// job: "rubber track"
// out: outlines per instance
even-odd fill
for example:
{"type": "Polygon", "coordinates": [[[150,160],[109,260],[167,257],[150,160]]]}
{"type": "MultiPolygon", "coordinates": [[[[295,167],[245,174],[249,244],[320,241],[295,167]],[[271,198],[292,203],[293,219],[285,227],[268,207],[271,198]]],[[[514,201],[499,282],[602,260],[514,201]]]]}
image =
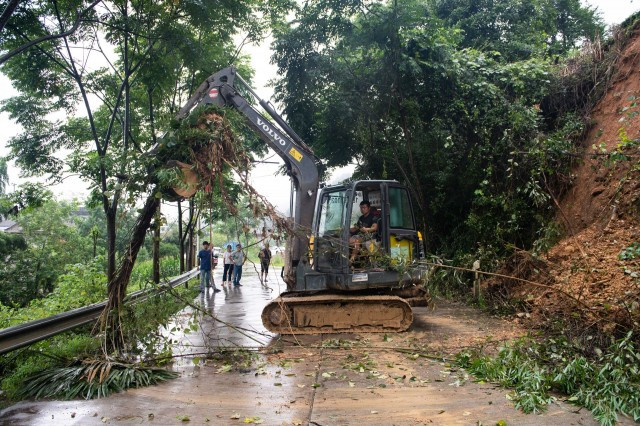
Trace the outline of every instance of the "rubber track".
{"type": "Polygon", "coordinates": [[[281,296],[271,301],[264,309],[262,313],[262,320],[265,327],[272,332],[282,334],[309,334],[332,333],[370,332],[396,332],[403,331],[409,328],[413,320],[413,315],[410,304],[400,297],[383,295],[359,296],[324,294],[312,296],[281,296]]]}

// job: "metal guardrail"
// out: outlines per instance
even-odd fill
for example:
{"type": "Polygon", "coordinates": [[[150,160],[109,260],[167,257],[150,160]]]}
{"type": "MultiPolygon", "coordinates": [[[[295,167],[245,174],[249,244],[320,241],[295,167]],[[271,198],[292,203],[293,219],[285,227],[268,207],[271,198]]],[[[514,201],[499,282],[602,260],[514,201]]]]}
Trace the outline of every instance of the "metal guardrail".
{"type": "MultiPolygon", "coordinates": [[[[106,305],[107,300],[90,305],[41,319],[17,325],[0,330],[0,355],[9,352],[45,339],[60,333],[91,322],[98,319],[106,305]]],[[[165,288],[174,288],[187,282],[198,275],[198,269],[193,269],[168,281],[165,288]]],[[[140,290],[129,294],[125,300],[127,304],[137,303],[145,300],[155,292],[155,288],[146,290],[140,290]]]]}

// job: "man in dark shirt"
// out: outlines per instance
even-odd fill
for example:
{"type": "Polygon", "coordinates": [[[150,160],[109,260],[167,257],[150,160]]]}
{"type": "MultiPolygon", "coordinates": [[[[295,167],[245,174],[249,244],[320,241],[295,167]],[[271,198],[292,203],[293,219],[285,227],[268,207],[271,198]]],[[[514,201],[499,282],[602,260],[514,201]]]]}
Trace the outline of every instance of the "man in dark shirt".
{"type": "MultiPolygon", "coordinates": [[[[200,272],[200,292],[203,292],[210,287],[211,279],[212,251],[209,248],[209,242],[204,240],[203,245],[203,249],[199,251],[198,256],[198,260],[200,272]]],[[[213,285],[214,289],[214,292],[219,292],[220,290],[213,285]]]]}
{"type": "Polygon", "coordinates": [[[261,278],[262,282],[268,281],[268,272],[272,254],[268,243],[265,243],[264,248],[260,250],[259,255],[261,262],[261,278]]]}
{"type": "Polygon", "coordinates": [[[356,257],[359,254],[360,248],[364,242],[375,238],[378,230],[378,223],[374,215],[371,210],[371,206],[369,201],[362,201],[360,204],[360,210],[362,214],[354,227],[350,228],[352,236],[350,239],[350,243],[353,247],[352,254],[350,260],[352,264],[356,257]]]}

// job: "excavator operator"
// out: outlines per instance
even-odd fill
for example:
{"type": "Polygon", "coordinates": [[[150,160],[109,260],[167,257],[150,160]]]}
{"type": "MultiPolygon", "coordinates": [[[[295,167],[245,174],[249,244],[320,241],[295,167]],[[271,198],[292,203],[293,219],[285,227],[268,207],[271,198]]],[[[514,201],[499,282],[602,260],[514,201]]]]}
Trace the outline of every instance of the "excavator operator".
{"type": "Polygon", "coordinates": [[[369,201],[363,200],[365,201],[360,202],[360,210],[362,214],[354,227],[350,228],[351,237],[349,241],[351,246],[353,247],[352,253],[350,259],[350,263],[353,263],[355,259],[358,255],[363,244],[370,240],[376,239],[378,228],[378,222],[376,217],[372,211],[371,205],[369,201]]]}

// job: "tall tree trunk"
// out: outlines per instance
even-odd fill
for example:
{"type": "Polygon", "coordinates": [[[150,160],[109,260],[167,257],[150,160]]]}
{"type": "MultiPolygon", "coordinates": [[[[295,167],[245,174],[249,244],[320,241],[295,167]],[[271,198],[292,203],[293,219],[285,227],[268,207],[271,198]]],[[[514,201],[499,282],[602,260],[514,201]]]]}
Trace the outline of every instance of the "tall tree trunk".
{"type": "Polygon", "coordinates": [[[156,191],[153,189],[148,197],[133,229],[129,245],[123,257],[114,279],[110,280],[108,286],[108,301],[102,313],[100,321],[102,330],[105,334],[107,347],[105,348],[108,353],[114,351],[119,351],[124,348],[124,340],[122,331],[121,314],[123,303],[133,267],[140,249],[143,245],[146,234],[151,224],[153,218],[160,203],[160,199],[155,196],[156,191]]]}
{"type": "Polygon", "coordinates": [[[106,216],[107,240],[107,278],[108,282],[112,281],[115,275],[116,267],[116,212],[114,212],[112,208],[108,208],[105,212],[106,216]]]}
{"type": "MultiPolygon", "coordinates": [[[[194,224],[195,218],[190,213],[186,228],[182,232],[180,236],[180,241],[181,247],[183,251],[185,260],[185,270],[190,268],[190,260],[191,252],[189,244],[190,244],[188,239],[190,235],[190,231],[194,224]]],[[[183,212],[181,211],[179,212],[181,218],[183,216],[183,212]]],[[[187,209],[189,212],[189,207],[187,209]]]]}
{"type": "Polygon", "coordinates": [[[5,9],[0,17],[0,32],[3,32],[2,31],[15,10],[19,4],[21,0],[10,0],[5,8],[5,9]]]}
{"type": "Polygon", "coordinates": [[[45,237],[40,251],[40,256],[38,256],[38,261],[36,265],[34,277],[34,294],[33,292],[34,299],[38,297],[40,295],[38,294],[39,290],[38,277],[41,266],[43,256],[44,256],[47,240],[45,237]]]}
{"type": "Polygon", "coordinates": [[[185,261],[184,257],[185,253],[184,248],[183,229],[182,231],[183,223],[181,203],[182,201],[178,200],[178,230],[179,242],[180,264],[180,272],[181,274],[185,272],[185,261]]]}
{"type": "MultiPolygon", "coordinates": [[[[115,251],[116,243],[116,222],[120,193],[119,189],[114,192],[111,205],[106,204],[105,211],[107,218],[107,232],[108,258],[107,275],[109,284],[115,278],[116,268],[116,255],[115,251]]],[[[124,113],[123,134],[122,134],[124,149],[124,155],[126,156],[128,150],[129,134],[129,126],[128,113],[130,104],[129,79],[130,74],[128,52],[128,34],[127,29],[128,21],[127,17],[128,3],[126,0],[123,6],[123,14],[125,18],[125,26],[123,52],[124,70],[124,113]]],[[[123,161],[119,171],[121,175],[125,175],[126,165],[126,161],[123,161]]],[[[106,189],[106,184],[103,188],[106,189]]]]}
{"type": "Polygon", "coordinates": [[[129,43],[128,22],[128,1],[125,0],[123,5],[124,25],[125,30],[123,43],[124,43],[123,55],[124,77],[124,82],[125,86],[124,91],[124,113],[123,138],[125,156],[128,148],[130,129],[130,84],[129,80],[130,76],[129,55],[128,48],[129,43]]]}
{"type": "MultiPolygon", "coordinates": [[[[118,95],[107,134],[104,139],[104,145],[101,145],[96,124],[82,77],[76,66],[67,37],[65,35],[63,39],[68,58],[69,69],[68,71],[76,82],[80,91],[86,111],[92,135],[99,158],[103,160],[106,153],[110,138],[112,126],[117,111],[120,98],[120,92],[118,95]]],[[[109,205],[109,200],[107,196],[107,177],[104,161],[99,161],[100,187],[102,194],[102,203],[106,218],[107,234],[107,278],[109,282],[113,279],[115,272],[115,254],[116,220],[117,204],[109,205]]],[[[60,30],[64,33],[64,28],[57,4],[54,0],[54,6],[60,30]]],[[[91,7],[95,6],[98,2],[94,2],[91,7]]]]}
{"type": "Polygon", "coordinates": [[[193,241],[194,233],[193,231],[195,226],[194,209],[193,200],[189,200],[189,223],[190,225],[188,229],[187,246],[187,266],[189,270],[193,269],[195,264],[194,260],[193,249],[193,241]]]}
{"type": "Polygon", "coordinates": [[[161,217],[160,212],[161,206],[159,205],[156,212],[155,219],[154,227],[153,254],[153,282],[157,284],[160,282],[160,239],[161,217]]]}
{"type": "Polygon", "coordinates": [[[189,232],[190,248],[191,254],[190,256],[191,260],[190,269],[193,269],[196,265],[196,253],[197,249],[196,244],[196,231],[198,224],[198,218],[196,214],[195,203],[192,201],[190,205],[190,214],[193,218],[192,224],[189,232]]]}
{"type": "MultiPolygon", "coordinates": [[[[160,240],[161,218],[161,204],[158,208],[155,221],[154,233],[153,256],[153,280],[157,285],[160,281],[160,240]]],[[[155,132],[154,107],[153,106],[153,90],[149,87],[147,90],[148,99],[149,115],[150,126],[151,130],[153,145],[157,143],[155,132]]]]}

